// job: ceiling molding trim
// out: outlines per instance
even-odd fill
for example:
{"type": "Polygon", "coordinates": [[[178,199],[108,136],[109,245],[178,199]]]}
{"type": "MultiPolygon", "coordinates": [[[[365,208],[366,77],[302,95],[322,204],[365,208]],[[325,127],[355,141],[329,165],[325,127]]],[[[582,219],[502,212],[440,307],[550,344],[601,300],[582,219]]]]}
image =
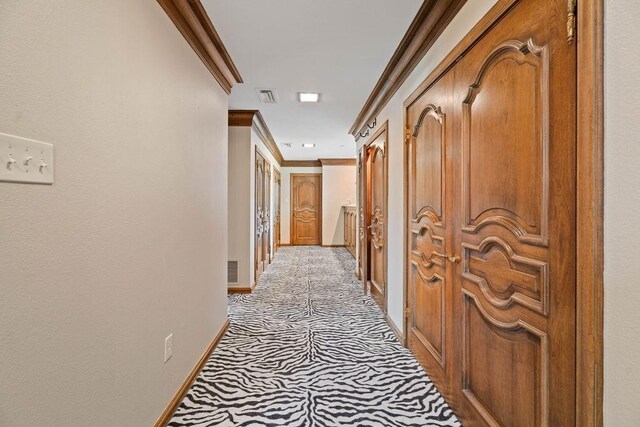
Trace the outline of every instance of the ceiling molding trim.
{"type": "Polygon", "coordinates": [[[319,160],[322,166],[355,166],[356,164],[356,159],[354,158],[320,158],[319,160]]]}
{"type": "Polygon", "coordinates": [[[229,110],[228,115],[228,126],[241,126],[252,127],[252,128],[275,159],[278,165],[283,165],[284,161],[283,157],[262,115],[259,110],[229,110]]]}
{"type": "Polygon", "coordinates": [[[259,110],[228,110],[228,126],[244,126],[249,127],[253,126],[254,117],[258,114],[259,110]]]}
{"type": "Polygon", "coordinates": [[[285,167],[322,167],[322,163],[318,160],[286,160],[280,165],[284,168],[285,167]]]}
{"type": "Polygon", "coordinates": [[[278,165],[282,165],[284,161],[283,157],[260,111],[257,111],[254,117],[252,128],[256,133],[273,156],[278,164],[278,165]]]}
{"type": "Polygon", "coordinates": [[[243,82],[239,72],[209,18],[200,0],[157,0],[172,21],[224,90],[229,94],[234,84],[243,82]]]}
{"type": "Polygon", "coordinates": [[[357,141],[366,131],[367,125],[372,122],[406,80],[431,47],[442,32],[455,16],[467,0],[425,0],[375,86],[373,90],[356,119],[349,132],[357,141]]]}

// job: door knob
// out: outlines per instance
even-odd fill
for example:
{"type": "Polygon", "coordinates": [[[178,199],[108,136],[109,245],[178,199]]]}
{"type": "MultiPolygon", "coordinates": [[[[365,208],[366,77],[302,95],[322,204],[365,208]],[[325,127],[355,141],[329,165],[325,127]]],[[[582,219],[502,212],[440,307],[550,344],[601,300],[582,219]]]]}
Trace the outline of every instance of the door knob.
{"type": "Polygon", "coordinates": [[[433,252],[433,255],[440,257],[447,260],[452,263],[457,263],[461,261],[461,257],[456,255],[450,254],[445,254],[437,252],[433,252]]]}
{"type": "Polygon", "coordinates": [[[457,255],[449,254],[447,254],[447,260],[455,264],[460,262],[461,261],[461,257],[457,255]]]}

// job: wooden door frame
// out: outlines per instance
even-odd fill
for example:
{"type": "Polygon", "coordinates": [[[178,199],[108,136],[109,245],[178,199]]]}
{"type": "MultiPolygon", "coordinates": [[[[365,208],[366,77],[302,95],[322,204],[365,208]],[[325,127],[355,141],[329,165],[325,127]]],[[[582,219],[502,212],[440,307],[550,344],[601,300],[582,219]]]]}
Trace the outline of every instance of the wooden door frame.
{"type": "Polygon", "coordinates": [[[603,426],[603,317],[604,313],[603,294],[604,244],[603,240],[604,222],[604,87],[603,69],[604,57],[604,0],[580,0],[577,6],[577,75],[577,230],[577,269],[576,354],[576,425],[589,426],[603,426]]]}
{"type": "Polygon", "coordinates": [[[305,246],[303,245],[294,243],[293,233],[294,227],[294,197],[293,199],[294,186],[293,185],[294,177],[305,176],[320,176],[320,183],[319,190],[320,194],[319,201],[318,224],[319,241],[318,245],[322,246],[322,238],[323,228],[322,219],[323,221],[322,210],[323,206],[322,201],[323,191],[322,178],[323,174],[320,172],[315,173],[291,173],[290,176],[290,246],[305,246]]]}
{"type": "Polygon", "coordinates": [[[367,240],[366,217],[367,206],[366,193],[366,167],[365,163],[366,159],[366,147],[362,146],[358,155],[358,202],[357,224],[358,230],[358,246],[357,250],[359,267],[358,276],[365,294],[368,292],[366,278],[368,273],[366,265],[367,261],[367,240]]]}
{"type": "MultiPolygon", "coordinates": [[[[601,427],[603,423],[603,317],[604,313],[603,292],[604,245],[603,241],[604,219],[604,101],[603,89],[604,29],[604,0],[577,0],[577,30],[575,43],[577,43],[577,106],[576,113],[577,127],[576,142],[577,146],[576,181],[576,263],[576,427],[601,427]]],[[[403,107],[403,271],[404,290],[403,305],[405,314],[408,306],[408,202],[408,160],[407,143],[411,131],[407,124],[407,108],[446,72],[487,32],[521,0],[499,0],[405,101],[403,107]]],[[[403,315],[403,342],[407,346],[408,317],[403,315]]]]}
{"type": "Polygon", "coordinates": [[[386,134],[384,141],[384,153],[383,164],[384,180],[383,197],[385,208],[384,216],[385,220],[383,234],[384,243],[383,270],[383,276],[385,284],[384,289],[384,307],[380,307],[388,320],[388,228],[389,224],[388,209],[388,172],[389,142],[388,119],[375,131],[362,147],[362,173],[360,178],[365,180],[361,184],[364,189],[364,238],[364,247],[360,249],[360,255],[364,256],[362,265],[363,273],[361,278],[361,282],[365,293],[370,293],[369,288],[369,270],[368,249],[370,245],[370,236],[368,230],[368,225],[370,221],[369,196],[370,198],[368,160],[368,151],[370,147],[381,135],[386,134]]]}
{"type": "MultiPolygon", "coordinates": [[[[280,204],[281,196],[281,191],[282,187],[281,182],[281,174],[279,170],[273,167],[274,189],[277,183],[278,185],[278,196],[276,201],[275,199],[275,205],[277,209],[278,218],[280,218],[281,212],[281,202],[280,204]]],[[[273,218],[274,222],[273,249],[273,256],[277,252],[280,247],[280,231],[276,236],[275,232],[276,218],[273,218]]],[[[279,219],[278,221],[280,225],[279,227],[281,228],[281,220],[279,219]]]]}

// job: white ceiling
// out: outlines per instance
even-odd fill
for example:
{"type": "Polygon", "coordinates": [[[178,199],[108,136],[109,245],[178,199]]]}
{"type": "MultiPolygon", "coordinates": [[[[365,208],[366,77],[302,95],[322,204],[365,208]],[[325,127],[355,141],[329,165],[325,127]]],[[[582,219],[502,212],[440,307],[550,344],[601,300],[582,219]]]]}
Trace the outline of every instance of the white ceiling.
{"type": "Polygon", "coordinates": [[[260,109],[285,159],[289,160],[300,159],[355,157],[355,143],[348,131],[421,5],[423,0],[203,0],[203,4],[245,82],[234,87],[230,99],[230,109],[260,109]],[[256,94],[255,88],[276,88],[279,100],[278,104],[261,104],[256,94]],[[297,101],[297,93],[302,91],[321,92],[321,101],[316,104],[302,104],[297,101]],[[315,148],[302,148],[301,143],[316,143],[315,148]],[[283,143],[293,143],[293,148],[283,147],[283,143]]]}

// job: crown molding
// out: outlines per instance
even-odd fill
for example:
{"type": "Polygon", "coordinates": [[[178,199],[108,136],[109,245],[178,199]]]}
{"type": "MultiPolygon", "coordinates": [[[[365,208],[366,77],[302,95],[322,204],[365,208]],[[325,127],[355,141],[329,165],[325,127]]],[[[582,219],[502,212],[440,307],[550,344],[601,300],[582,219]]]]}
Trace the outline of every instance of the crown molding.
{"type": "Polygon", "coordinates": [[[320,160],[286,160],[282,163],[282,167],[322,167],[320,160]]]}
{"type": "Polygon", "coordinates": [[[242,126],[249,127],[253,126],[254,118],[259,112],[258,110],[228,110],[228,126],[242,126]]]}
{"type": "Polygon", "coordinates": [[[319,161],[320,161],[322,166],[355,166],[356,164],[356,159],[354,158],[320,158],[319,161]]]}
{"type": "Polygon", "coordinates": [[[372,122],[406,80],[436,40],[467,0],[425,0],[382,74],[351,128],[348,132],[359,141],[361,133],[365,132],[368,124],[372,122]]]}
{"type": "Polygon", "coordinates": [[[208,16],[200,0],[157,0],[166,13],[214,77],[225,91],[230,94],[233,84],[244,82],[208,16]]]}
{"type": "Polygon", "coordinates": [[[259,110],[229,110],[228,115],[228,126],[240,126],[251,127],[255,132],[275,159],[278,165],[283,165],[284,161],[283,157],[262,115],[259,110]]]}

